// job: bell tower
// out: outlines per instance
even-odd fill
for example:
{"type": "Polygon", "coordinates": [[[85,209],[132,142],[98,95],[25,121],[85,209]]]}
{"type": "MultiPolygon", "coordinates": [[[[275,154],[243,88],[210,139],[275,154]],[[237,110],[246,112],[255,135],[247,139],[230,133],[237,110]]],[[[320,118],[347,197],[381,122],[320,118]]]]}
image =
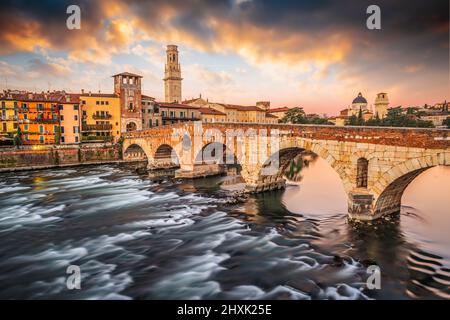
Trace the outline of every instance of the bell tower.
{"type": "Polygon", "coordinates": [[[181,103],[182,99],[182,95],[181,80],[182,82],[181,73],[181,69],[180,65],[179,60],[178,50],[176,45],[167,45],[166,55],[167,55],[165,67],[165,75],[164,79],[165,87],[165,102],[171,103],[174,102],[181,103]]]}
{"type": "Polygon", "coordinates": [[[388,105],[389,107],[389,102],[388,98],[387,93],[381,92],[383,93],[378,93],[376,98],[375,101],[375,113],[379,115],[377,116],[381,119],[385,118],[387,113],[388,105]]]}
{"type": "Polygon", "coordinates": [[[121,125],[121,132],[125,132],[138,130],[142,130],[142,113],[141,90],[141,80],[142,76],[127,72],[121,73],[113,76],[114,80],[114,94],[120,98],[121,125]]]}

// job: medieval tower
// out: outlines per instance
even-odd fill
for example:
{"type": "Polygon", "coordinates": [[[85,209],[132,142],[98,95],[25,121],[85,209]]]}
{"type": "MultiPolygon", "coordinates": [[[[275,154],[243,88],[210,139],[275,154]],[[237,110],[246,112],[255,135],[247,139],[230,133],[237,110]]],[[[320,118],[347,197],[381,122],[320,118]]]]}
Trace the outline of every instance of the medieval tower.
{"type": "Polygon", "coordinates": [[[142,76],[127,72],[113,75],[114,81],[114,94],[120,97],[121,127],[121,132],[133,131],[138,130],[142,130],[142,113],[141,90],[141,80],[142,76]]]}
{"type": "Polygon", "coordinates": [[[182,82],[181,73],[181,69],[180,65],[179,60],[178,50],[176,45],[168,45],[166,50],[167,58],[165,66],[165,75],[164,79],[165,87],[165,102],[171,103],[174,102],[181,103],[182,99],[182,95],[181,80],[182,82]]]}
{"type": "Polygon", "coordinates": [[[378,93],[376,98],[375,101],[375,114],[381,119],[386,117],[389,103],[387,93],[378,93]]]}

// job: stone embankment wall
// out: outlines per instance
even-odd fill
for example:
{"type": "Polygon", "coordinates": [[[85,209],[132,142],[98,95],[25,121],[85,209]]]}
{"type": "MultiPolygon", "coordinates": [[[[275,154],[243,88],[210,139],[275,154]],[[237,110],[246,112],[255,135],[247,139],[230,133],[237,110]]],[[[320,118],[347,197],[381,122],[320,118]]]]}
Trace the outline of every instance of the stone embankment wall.
{"type": "Polygon", "coordinates": [[[105,162],[119,161],[121,157],[120,146],[109,144],[95,144],[77,145],[72,145],[31,146],[23,146],[19,148],[0,148],[0,171],[4,171],[27,168],[32,169],[42,167],[62,166],[74,164],[75,165],[86,163],[105,162]]]}

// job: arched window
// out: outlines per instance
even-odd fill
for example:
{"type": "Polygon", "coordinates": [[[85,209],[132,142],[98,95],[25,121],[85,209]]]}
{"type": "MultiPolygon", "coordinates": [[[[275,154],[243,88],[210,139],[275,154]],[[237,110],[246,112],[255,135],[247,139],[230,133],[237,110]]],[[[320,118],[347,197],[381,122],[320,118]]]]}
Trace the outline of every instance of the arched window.
{"type": "Polygon", "coordinates": [[[368,174],[368,160],[364,158],[359,158],[357,162],[357,178],[356,185],[357,183],[357,188],[367,188],[368,174]]]}

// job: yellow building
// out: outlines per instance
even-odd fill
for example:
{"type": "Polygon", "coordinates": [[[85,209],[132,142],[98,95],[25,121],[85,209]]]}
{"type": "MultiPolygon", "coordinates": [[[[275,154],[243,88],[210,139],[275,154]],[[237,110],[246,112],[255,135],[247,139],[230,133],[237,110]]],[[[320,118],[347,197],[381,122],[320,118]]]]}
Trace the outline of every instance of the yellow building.
{"type": "Polygon", "coordinates": [[[81,110],[81,142],[117,142],[121,133],[121,114],[120,99],[118,95],[113,94],[89,93],[85,94],[83,91],[79,98],[81,110]]]}
{"type": "Polygon", "coordinates": [[[18,126],[18,116],[17,101],[14,101],[11,94],[8,94],[8,92],[4,92],[4,93],[0,95],[0,144],[13,144],[13,136],[16,134],[18,126]]]}
{"type": "Polygon", "coordinates": [[[212,123],[219,122],[225,122],[226,120],[226,114],[215,109],[211,108],[200,108],[198,109],[201,115],[201,120],[204,122],[212,123]]]}

